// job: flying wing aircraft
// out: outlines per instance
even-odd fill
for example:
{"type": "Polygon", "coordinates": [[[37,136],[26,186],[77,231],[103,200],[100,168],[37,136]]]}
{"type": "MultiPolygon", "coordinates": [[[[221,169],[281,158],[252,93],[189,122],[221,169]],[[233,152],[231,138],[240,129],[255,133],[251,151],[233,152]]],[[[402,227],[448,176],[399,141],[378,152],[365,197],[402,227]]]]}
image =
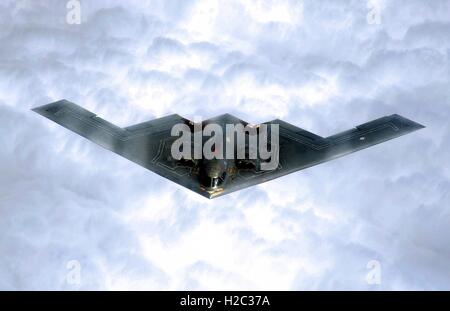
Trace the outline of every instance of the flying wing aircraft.
{"type": "MultiPolygon", "coordinates": [[[[261,170],[262,159],[239,158],[213,159],[186,157],[177,160],[172,156],[171,147],[177,138],[171,135],[172,127],[177,124],[184,124],[195,131],[195,123],[175,114],[123,128],[117,126],[97,116],[93,113],[67,100],[62,100],[32,109],[36,112],[101,146],[199,194],[211,199],[235,191],[271,180],[360,150],[409,133],[425,127],[415,122],[396,114],[379,118],[343,132],[324,138],[278,119],[264,123],[268,125],[278,125],[279,137],[277,166],[270,170],[261,170]]],[[[228,124],[247,126],[249,124],[227,113],[202,122],[201,128],[213,123],[220,125],[223,129],[228,124]]],[[[225,139],[230,139],[224,131],[225,139]]]]}

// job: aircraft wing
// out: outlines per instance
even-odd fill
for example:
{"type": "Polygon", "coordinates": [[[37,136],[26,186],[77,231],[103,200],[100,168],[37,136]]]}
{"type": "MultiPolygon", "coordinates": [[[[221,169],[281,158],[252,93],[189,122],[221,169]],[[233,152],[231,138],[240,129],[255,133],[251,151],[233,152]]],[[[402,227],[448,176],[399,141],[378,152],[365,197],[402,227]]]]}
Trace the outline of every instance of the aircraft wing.
{"type": "Polygon", "coordinates": [[[277,168],[273,170],[264,171],[253,168],[239,170],[234,178],[221,193],[218,193],[217,196],[225,194],[274,179],[290,173],[341,157],[346,155],[401,136],[425,127],[415,122],[396,114],[387,116],[359,125],[352,129],[324,138],[278,119],[265,123],[267,124],[279,124],[279,164],[277,168]]]}
{"type": "Polygon", "coordinates": [[[176,114],[171,115],[146,122],[123,128],[117,126],[97,116],[93,113],[67,100],[62,100],[32,109],[34,111],[99,145],[132,161],[164,177],[205,196],[210,197],[207,193],[199,187],[196,175],[191,173],[193,166],[189,161],[176,161],[170,157],[170,150],[172,143],[177,137],[172,137],[170,133],[173,125],[179,123],[189,124],[189,121],[176,114]]]}

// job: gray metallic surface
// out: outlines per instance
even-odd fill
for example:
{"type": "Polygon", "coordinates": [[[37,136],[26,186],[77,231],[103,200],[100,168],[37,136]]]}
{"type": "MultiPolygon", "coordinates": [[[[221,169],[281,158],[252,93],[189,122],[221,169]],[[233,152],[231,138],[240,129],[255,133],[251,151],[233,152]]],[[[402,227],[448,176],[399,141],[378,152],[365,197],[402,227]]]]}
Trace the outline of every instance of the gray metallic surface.
{"type": "MultiPolygon", "coordinates": [[[[32,109],[42,115],[86,138],[158,174],[208,198],[212,198],[251,186],[303,169],[328,161],[415,131],[424,127],[417,123],[396,114],[384,117],[365,123],[347,131],[325,138],[321,137],[280,120],[269,121],[265,124],[279,124],[279,165],[275,170],[267,171],[258,170],[257,161],[250,161],[227,160],[225,174],[227,179],[217,187],[210,189],[200,182],[205,167],[211,168],[214,163],[203,160],[186,160],[178,161],[171,158],[171,144],[178,137],[172,137],[170,133],[172,126],[178,123],[184,123],[192,127],[192,122],[176,114],[131,126],[123,128],[118,127],[98,117],[94,114],[69,101],[63,100],[32,109]]],[[[228,124],[247,123],[229,114],[225,114],[205,121],[202,124],[213,122],[223,125],[228,124]]]]}

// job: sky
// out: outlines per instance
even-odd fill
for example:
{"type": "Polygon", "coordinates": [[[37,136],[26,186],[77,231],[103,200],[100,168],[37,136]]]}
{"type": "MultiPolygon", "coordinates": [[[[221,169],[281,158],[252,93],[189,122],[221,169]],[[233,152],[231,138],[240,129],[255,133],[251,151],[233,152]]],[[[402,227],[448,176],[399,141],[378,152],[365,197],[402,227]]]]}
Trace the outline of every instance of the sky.
{"type": "Polygon", "coordinates": [[[450,0],[366,1],[335,0],[275,1],[188,1],[176,0],[134,1],[81,1],[79,22],[74,18],[74,1],[5,1],[0,2],[0,289],[5,290],[381,290],[450,290],[450,145],[450,0]],[[279,118],[324,137],[394,112],[425,125],[425,129],[330,162],[210,201],[78,136],[29,109],[65,98],[122,127],[176,113],[188,118],[208,118],[227,112],[254,124],[279,118]]]}

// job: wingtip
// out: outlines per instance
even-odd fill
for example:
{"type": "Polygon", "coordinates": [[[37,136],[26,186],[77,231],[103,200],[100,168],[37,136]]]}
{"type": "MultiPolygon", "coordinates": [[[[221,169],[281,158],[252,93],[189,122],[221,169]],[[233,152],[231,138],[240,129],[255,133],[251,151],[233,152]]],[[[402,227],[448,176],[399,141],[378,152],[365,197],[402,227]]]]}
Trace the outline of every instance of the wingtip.
{"type": "Polygon", "coordinates": [[[413,121],[410,121],[414,123],[414,125],[418,131],[419,130],[427,127],[417,122],[413,121]]]}
{"type": "Polygon", "coordinates": [[[43,105],[31,108],[30,110],[35,111],[33,112],[38,112],[44,110],[42,109],[46,109],[44,108],[48,106],[51,104],[46,104],[44,105],[43,105]]]}
{"type": "Polygon", "coordinates": [[[47,108],[48,109],[52,107],[57,107],[65,104],[70,102],[64,99],[56,101],[47,104],[36,107],[29,109],[37,113],[42,115],[46,115],[47,108]]]}
{"type": "Polygon", "coordinates": [[[410,119],[397,114],[393,114],[392,116],[399,120],[401,123],[406,125],[410,130],[410,131],[419,130],[427,127],[417,122],[410,119]]]}
{"type": "Polygon", "coordinates": [[[39,114],[42,114],[43,108],[42,110],[43,106],[38,106],[40,107],[36,107],[29,109],[32,111],[39,114]]]}

